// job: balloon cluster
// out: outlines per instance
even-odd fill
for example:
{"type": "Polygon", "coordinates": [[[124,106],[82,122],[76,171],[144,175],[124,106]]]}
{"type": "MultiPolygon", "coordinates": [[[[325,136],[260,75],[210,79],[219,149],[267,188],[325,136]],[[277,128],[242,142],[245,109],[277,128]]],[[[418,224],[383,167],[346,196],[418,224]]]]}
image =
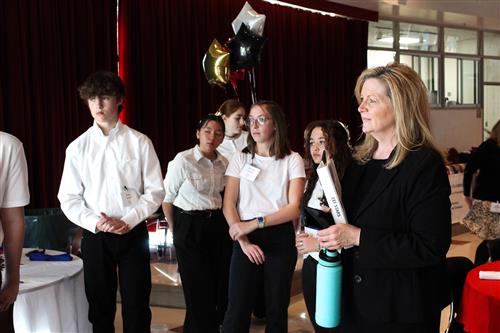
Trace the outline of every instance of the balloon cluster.
{"type": "Polygon", "coordinates": [[[263,33],[266,16],[259,14],[246,2],[239,14],[231,24],[236,35],[230,39],[223,45],[214,39],[211,44],[203,59],[202,64],[204,72],[209,84],[219,86],[225,88],[229,82],[236,93],[237,82],[244,79],[247,70],[250,83],[252,99],[255,103],[256,99],[255,78],[254,68],[260,63],[260,56],[265,40],[263,33]]]}

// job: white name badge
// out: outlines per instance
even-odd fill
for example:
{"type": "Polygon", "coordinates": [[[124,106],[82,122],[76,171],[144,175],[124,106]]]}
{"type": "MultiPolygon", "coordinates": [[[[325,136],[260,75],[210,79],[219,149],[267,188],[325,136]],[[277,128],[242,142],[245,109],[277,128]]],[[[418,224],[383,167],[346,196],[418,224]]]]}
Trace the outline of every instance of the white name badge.
{"type": "Polygon", "coordinates": [[[490,212],[496,213],[500,213],[500,203],[498,202],[493,202],[491,203],[490,212]]]}
{"type": "Polygon", "coordinates": [[[250,164],[246,164],[240,173],[240,177],[248,180],[252,182],[254,181],[260,172],[261,170],[258,168],[250,164]]]}
{"type": "Polygon", "coordinates": [[[131,207],[133,204],[133,196],[131,192],[128,189],[124,188],[121,192],[121,197],[123,204],[124,207],[131,207]]]}

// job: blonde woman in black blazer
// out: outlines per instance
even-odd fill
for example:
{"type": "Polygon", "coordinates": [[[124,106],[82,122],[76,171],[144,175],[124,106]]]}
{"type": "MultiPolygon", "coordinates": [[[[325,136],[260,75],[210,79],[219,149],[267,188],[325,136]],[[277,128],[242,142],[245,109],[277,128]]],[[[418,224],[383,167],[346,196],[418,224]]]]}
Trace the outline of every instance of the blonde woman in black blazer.
{"type": "Polygon", "coordinates": [[[363,124],[364,139],[355,149],[354,158],[355,162],[347,169],[343,179],[343,199],[350,225],[334,225],[318,233],[321,247],[336,249],[353,246],[342,251],[344,266],[343,297],[344,309],[341,325],[342,332],[420,332],[439,332],[441,310],[449,303],[449,289],[446,270],[446,255],[451,241],[450,188],[442,157],[434,145],[429,128],[429,112],[425,85],[412,68],[399,64],[392,64],[388,66],[366,69],[358,79],[355,91],[363,124]]]}

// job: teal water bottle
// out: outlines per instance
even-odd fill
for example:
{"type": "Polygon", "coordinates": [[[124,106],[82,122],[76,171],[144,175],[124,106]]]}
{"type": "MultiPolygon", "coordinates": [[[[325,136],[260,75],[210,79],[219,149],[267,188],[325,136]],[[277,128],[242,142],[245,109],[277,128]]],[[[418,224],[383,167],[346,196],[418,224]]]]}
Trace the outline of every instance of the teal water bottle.
{"type": "Polygon", "coordinates": [[[331,251],[326,249],[322,249],[319,254],[319,262],[317,266],[316,299],[316,305],[315,320],[318,325],[325,328],[333,328],[339,326],[341,315],[341,300],[342,278],[342,265],[340,255],[336,250],[331,251]]]}

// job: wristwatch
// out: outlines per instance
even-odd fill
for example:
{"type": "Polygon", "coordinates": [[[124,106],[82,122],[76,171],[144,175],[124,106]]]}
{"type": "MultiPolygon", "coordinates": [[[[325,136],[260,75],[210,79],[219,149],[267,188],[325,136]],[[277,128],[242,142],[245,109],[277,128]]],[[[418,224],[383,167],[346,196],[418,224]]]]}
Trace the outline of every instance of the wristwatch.
{"type": "Polygon", "coordinates": [[[263,229],[265,226],[265,218],[262,216],[258,217],[257,218],[257,226],[259,229],[263,229]]]}

